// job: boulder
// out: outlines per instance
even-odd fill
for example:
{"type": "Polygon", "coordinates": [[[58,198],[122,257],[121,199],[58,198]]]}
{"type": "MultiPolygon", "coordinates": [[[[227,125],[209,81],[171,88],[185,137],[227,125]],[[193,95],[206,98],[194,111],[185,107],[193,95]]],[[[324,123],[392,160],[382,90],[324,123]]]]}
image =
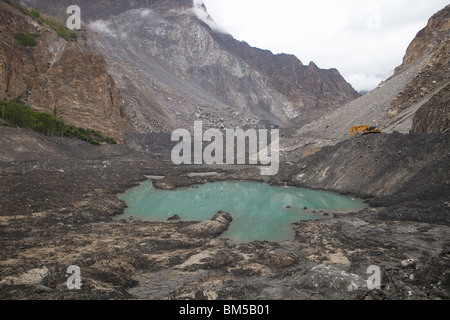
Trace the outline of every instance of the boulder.
{"type": "Polygon", "coordinates": [[[210,237],[214,238],[220,236],[226,231],[227,231],[233,220],[232,216],[228,213],[223,211],[219,211],[211,220],[207,221],[202,221],[198,223],[194,224],[187,229],[188,232],[194,234],[199,237],[210,237]]]}

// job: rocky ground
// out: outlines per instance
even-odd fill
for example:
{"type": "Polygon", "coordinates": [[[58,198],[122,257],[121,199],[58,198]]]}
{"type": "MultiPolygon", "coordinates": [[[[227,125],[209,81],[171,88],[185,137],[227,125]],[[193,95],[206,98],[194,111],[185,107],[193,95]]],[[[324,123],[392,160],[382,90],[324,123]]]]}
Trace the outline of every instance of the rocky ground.
{"type": "MultiPolygon", "coordinates": [[[[313,177],[313,162],[320,169],[327,164],[339,166],[338,162],[323,157],[323,151],[336,157],[355,148],[362,150],[370,144],[374,152],[389,145],[396,147],[403,141],[403,152],[411,157],[407,169],[416,172],[422,170],[420,158],[427,154],[436,158],[436,162],[431,161],[426,174],[433,179],[441,173],[442,179],[431,185],[429,180],[420,180],[421,174],[408,176],[415,188],[406,188],[407,182],[378,195],[370,187],[365,196],[345,187],[345,174],[332,183],[332,188],[339,187],[345,193],[364,196],[372,206],[362,212],[343,214],[323,212],[320,220],[294,223],[295,237],[283,243],[263,242],[235,244],[219,236],[232,222],[232,217],[224,213],[211,212],[212,221],[156,223],[119,218],[126,206],[116,196],[152,175],[165,175],[165,180],[158,181],[171,188],[220,179],[263,180],[256,169],[223,170],[215,168],[222,176],[186,176],[191,172],[209,172],[209,168],[175,167],[168,161],[132,151],[125,146],[106,146],[102,149],[65,139],[52,139],[0,126],[1,151],[0,174],[0,299],[281,299],[285,300],[312,299],[448,299],[450,290],[449,265],[450,233],[448,187],[448,162],[438,162],[448,159],[448,138],[432,137],[434,148],[412,151],[414,140],[424,144],[427,140],[416,136],[372,136],[365,140],[353,140],[319,152],[294,164],[282,164],[279,175],[266,181],[275,184],[305,185],[298,177],[300,170],[318,184],[310,187],[321,188],[319,179],[313,177]],[[82,290],[69,290],[67,286],[69,265],[80,266],[82,290]],[[366,281],[369,277],[368,266],[377,265],[381,270],[381,290],[368,290],[366,281]],[[396,201],[386,201],[393,194],[396,201]]],[[[363,161],[354,161],[358,170],[376,170],[363,161]]],[[[386,162],[392,163],[399,151],[383,153],[386,162]]]]}

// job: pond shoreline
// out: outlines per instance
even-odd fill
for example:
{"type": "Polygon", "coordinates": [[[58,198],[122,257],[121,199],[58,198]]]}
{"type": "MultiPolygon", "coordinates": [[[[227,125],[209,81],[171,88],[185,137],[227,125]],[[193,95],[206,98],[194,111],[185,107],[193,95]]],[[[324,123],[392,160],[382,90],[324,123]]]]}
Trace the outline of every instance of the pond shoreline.
{"type": "Polygon", "coordinates": [[[292,240],[291,230],[287,235],[282,231],[295,222],[304,220],[319,219],[325,216],[360,211],[366,208],[360,200],[322,191],[314,191],[302,188],[273,186],[263,182],[222,181],[215,181],[178,188],[169,187],[164,190],[153,187],[155,182],[150,179],[120,195],[119,199],[125,202],[128,207],[123,215],[116,217],[126,219],[130,217],[146,221],[160,222],[187,221],[200,221],[210,218],[211,213],[222,211],[229,213],[234,219],[232,227],[222,236],[232,238],[240,243],[265,240],[270,241],[283,241],[292,240]]]}

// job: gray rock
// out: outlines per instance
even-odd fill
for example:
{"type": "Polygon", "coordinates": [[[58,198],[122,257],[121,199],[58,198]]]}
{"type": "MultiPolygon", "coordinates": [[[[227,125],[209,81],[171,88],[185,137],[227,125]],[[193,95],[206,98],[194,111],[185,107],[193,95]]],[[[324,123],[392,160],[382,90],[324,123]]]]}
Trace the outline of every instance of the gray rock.
{"type": "Polygon", "coordinates": [[[168,218],[167,220],[170,221],[181,220],[181,217],[179,215],[175,214],[174,216],[168,218]]]}
{"type": "Polygon", "coordinates": [[[35,293],[49,293],[53,291],[54,290],[50,288],[42,285],[37,285],[35,288],[35,293]]]}
{"type": "Polygon", "coordinates": [[[207,221],[202,221],[191,226],[187,228],[187,231],[197,236],[217,237],[224,233],[230,226],[233,220],[232,216],[228,213],[223,211],[219,211],[211,220],[207,221]]]}
{"type": "Polygon", "coordinates": [[[337,295],[343,294],[345,292],[362,292],[367,289],[367,284],[365,279],[358,275],[346,272],[334,266],[318,265],[307,271],[297,280],[297,284],[300,284],[300,288],[306,288],[313,291],[320,292],[325,292],[329,290],[335,291],[337,295]]]}
{"type": "Polygon", "coordinates": [[[415,267],[416,265],[416,263],[414,259],[409,259],[402,261],[402,263],[401,263],[403,268],[408,268],[415,267]]]}

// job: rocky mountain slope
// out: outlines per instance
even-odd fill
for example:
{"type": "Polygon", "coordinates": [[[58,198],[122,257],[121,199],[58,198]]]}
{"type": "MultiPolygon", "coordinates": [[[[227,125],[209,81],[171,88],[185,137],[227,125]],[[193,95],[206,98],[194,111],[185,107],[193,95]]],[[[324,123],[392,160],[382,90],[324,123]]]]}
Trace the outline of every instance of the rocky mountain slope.
{"type": "Polygon", "coordinates": [[[418,110],[421,110],[415,120],[414,130],[425,132],[445,132],[448,128],[449,105],[443,101],[447,95],[450,78],[449,40],[450,32],[450,5],[432,16],[425,28],[420,31],[409,47],[405,56],[403,64],[396,69],[395,73],[375,90],[347,104],[335,112],[328,114],[322,118],[305,126],[297,132],[297,137],[323,138],[338,141],[349,137],[350,127],[354,125],[369,125],[379,127],[388,132],[398,131],[407,134],[413,127],[413,120],[418,110]],[[440,120],[436,119],[436,114],[443,116],[440,120]],[[434,130],[425,129],[430,127],[434,130]]]}
{"type": "Polygon", "coordinates": [[[449,133],[450,129],[450,85],[448,85],[442,89],[418,110],[414,117],[412,131],[420,133],[449,133]]]}
{"type": "Polygon", "coordinates": [[[229,35],[222,33],[213,33],[214,38],[218,40],[226,49],[240,57],[259,72],[263,75],[269,87],[283,94],[293,106],[293,113],[290,118],[295,117],[294,124],[299,124],[306,123],[320,114],[328,112],[351,100],[358,98],[359,94],[346,82],[342,81],[342,77],[337,69],[322,70],[314,62],[304,65],[298,58],[293,55],[282,54],[274,55],[269,51],[254,48],[244,42],[237,41],[229,35]]]}
{"type": "Polygon", "coordinates": [[[13,99],[18,98],[38,110],[56,114],[67,122],[76,126],[98,130],[120,142],[123,137],[123,132],[131,127],[123,108],[123,102],[118,89],[114,81],[107,71],[107,66],[102,56],[92,50],[80,34],[75,42],[64,38],[48,25],[38,21],[16,8],[0,0],[0,98],[13,99]],[[15,39],[15,35],[20,33],[36,37],[36,43],[27,47],[15,39]]]}
{"type": "MultiPolygon", "coordinates": [[[[256,125],[259,120],[265,120],[277,125],[285,125],[298,122],[298,119],[315,119],[330,108],[335,108],[359,96],[336,70],[321,70],[313,63],[305,67],[295,56],[275,55],[268,51],[260,50],[235,40],[230,36],[212,28],[213,22],[200,19],[193,9],[193,1],[164,1],[158,0],[125,2],[103,1],[61,1],[27,0],[28,4],[50,13],[64,17],[67,6],[75,3],[81,7],[83,20],[93,32],[89,38],[92,46],[106,58],[109,72],[117,83],[125,102],[125,109],[137,132],[170,131],[174,128],[192,126],[194,120],[202,119],[207,127],[241,127],[247,125],[256,125]]],[[[205,6],[198,6],[195,10],[201,10],[204,16],[208,15],[205,6]]]]}

